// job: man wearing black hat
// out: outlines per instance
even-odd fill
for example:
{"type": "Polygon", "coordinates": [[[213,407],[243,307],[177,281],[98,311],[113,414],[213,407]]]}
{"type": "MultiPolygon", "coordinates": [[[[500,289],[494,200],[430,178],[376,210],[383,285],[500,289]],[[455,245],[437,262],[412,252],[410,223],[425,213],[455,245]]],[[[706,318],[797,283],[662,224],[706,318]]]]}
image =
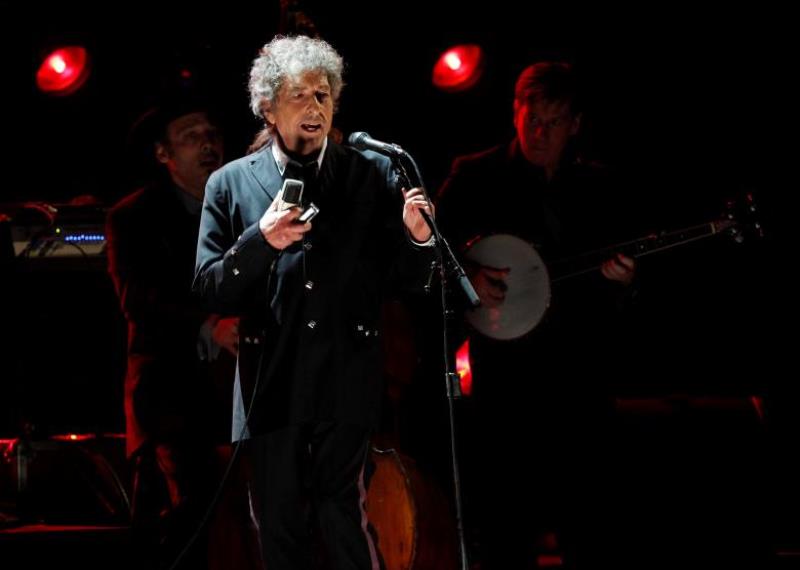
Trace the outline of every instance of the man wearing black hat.
{"type": "MultiPolygon", "coordinates": [[[[125,403],[127,450],[134,466],[133,517],[134,534],[144,548],[136,549],[146,567],[172,560],[197,527],[216,487],[214,445],[225,431],[227,406],[219,399],[230,394],[230,387],[214,382],[210,367],[238,351],[238,320],[208,313],[191,295],[195,250],[205,184],[210,174],[222,165],[223,144],[218,130],[202,102],[175,99],[145,114],[135,127],[135,135],[145,144],[159,171],[150,183],[123,199],[110,211],[107,224],[109,268],[128,326],[128,363],[125,384],[125,403]]],[[[206,550],[196,547],[190,566],[205,567],[206,550]]]]}

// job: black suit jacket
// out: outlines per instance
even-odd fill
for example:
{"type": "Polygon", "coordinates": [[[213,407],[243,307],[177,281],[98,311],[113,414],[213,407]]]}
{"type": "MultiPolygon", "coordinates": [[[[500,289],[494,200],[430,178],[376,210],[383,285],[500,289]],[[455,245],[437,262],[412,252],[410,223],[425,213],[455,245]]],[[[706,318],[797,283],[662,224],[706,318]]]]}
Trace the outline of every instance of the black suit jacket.
{"type": "Polygon", "coordinates": [[[219,393],[208,366],[197,357],[198,332],[210,313],[191,290],[199,215],[189,214],[169,181],[161,181],[141,189],[126,197],[110,210],[107,223],[109,269],[128,325],[128,362],[125,384],[125,409],[128,453],[133,453],[146,439],[165,440],[190,437],[209,437],[228,414],[221,411],[215,394],[219,393]]]}
{"type": "MultiPolygon", "coordinates": [[[[440,229],[453,246],[461,250],[474,238],[503,233],[512,234],[532,244],[548,264],[635,237],[625,217],[619,181],[608,169],[596,164],[566,160],[549,183],[542,168],[534,166],[525,159],[516,141],[455,160],[449,176],[440,191],[437,204],[437,219],[440,229]]],[[[491,400],[503,419],[516,417],[525,423],[535,402],[547,407],[554,392],[565,398],[572,398],[579,394],[592,394],[602,386],[597,377],[598,364],[619,349],[624,309],[630,307],[630,290],[604,278],[598,269],[574,278],[553,283],[549,309],[542,322],[526,336],[510,341],[497,341],[471,333],[470,349],[473,365],[473,388],[476,399],[491,400]]]]}
{"type": "Polygon", "coordinates": [[[416,247],[408,239],[402,224],[402,199],[388,160],[373,153],[364,153],[329,142],[319,174],[319,188],[314,200],[321,210],[303,244],[298,243],[280,253],[269,245],[259,231],[258,222],[281,188],[283,181],[269,146],[227,165],[209,178],[201,223],[194,285],[214,311],[240,314],[240,348],[234,395],[233,439],[242,433],[246,410],[254,403],[244,437],[307,421],[332,420],[371,427],[376,422],[382,388],[378,323],[380,304],[390,290],[423,282],[431,257],[430,249],[416,247]]]}

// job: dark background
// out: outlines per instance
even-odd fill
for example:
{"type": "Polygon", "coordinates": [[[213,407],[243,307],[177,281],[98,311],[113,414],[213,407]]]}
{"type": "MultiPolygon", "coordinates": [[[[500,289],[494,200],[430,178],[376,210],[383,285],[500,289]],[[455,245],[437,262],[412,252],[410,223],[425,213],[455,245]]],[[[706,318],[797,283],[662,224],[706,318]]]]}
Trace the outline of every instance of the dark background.
{"type": "MultiPolygon", "coordinates": [[[[602,161],[624,175],[630,191],[630,217],[642,231],[670,229],[716,217],[725,198],[747,190],[756,192],[768,238],[739,249],[725,245],[684,258],[670,253],[658,269],[666,275],[653,291],[643,331],[622,353],[642,371],[629,375],[633,389],[669,391],[695,386],[716,390],[745,385],[764,392],[785,353],[778,323],[789,311],[789,237],[792,198],[786,168],[788,149],[779,143],[788,123],[786,84],[789,35],[781,15],[768,9],[701,13],[698,9],[675,5],[650,12],[581,9],[567,5],[556,9],[529,2],[482,4],[413,1],[380,5],[367,2],[311,2],[300,5],[319,30],[345,57],[347,82],[335,124],[344,134],[365,129],[377,138],[399,143],[417,159],[430,190],[443,182],[453,157],[510,140],[513,83],[520,70],[534,60],[559,59],[573,62],[584,77],[587,101],[581,147],[588,158],[602,161]],[[442,50],[456,43],[482,44],[486,55],[484,76],[471,91],[447,94],[436,90],[430,80],[432,66],[442,50]],[[673,370],[674,354],[661,348],[679,337],[683,368],[673,370]]],[[[132,122],[169,87],[188,82],[211,93],[221,112],[229,161],[242,155],[261,124],[250,114],[246,86],[251,59],[282,25],[278,2],[162,5],[147,2],[110,7],[54,3],[27,7],[3,2],[0,47],[6,65],[2,83],[4,184],[0,188],[0,204],[12,205],[25,201],[65,202],[86,194],[109,206],[134,188],[135,176],[125,158],[125,140],[132,122]],[[39,93],[33,80],[40,61],[53,48],[67,43],[87,46],[94,67],[86,85],[70,97],[53,97],[39,93]],[[181,79],[181,70],[191,71],[191,79],[181,79]]],[[[12,385],[5,410],[33,409],[61,390],[45,417],[85,418],[98,413],[102,425],[118,426],[121,409],[107,404],[120,396],[124,334],[104,272],[78,266],[47,270],[35,277],[23,267],[4,283],[7,322],[3,379],[12,385]],[[13,395],[27,394],[21,408],[13,395]]],[[[491,188],[486,193],[513,205],[513,189],[491,188]]]]}
{"type": "MultiPolygon", "coordinates": [[[[769,438],[746,422],[704,415],[668,435],[671,428],[641,431],[641,424],[630,424],[641,439],[627,444],[651,449],[654,473],[662,460],[691,480],[692,467],[702,470],[707,486],[728,485],[754,497],[769,488],[786,515],[799,503],[788,464],[796,438],[798,414],[794,341],[796,279],[792,272],[794,192],[791,114],[790,18],[766,4],[713,10],[671,3],[650,8],[590,9],[560,3],[558,8],[527,2],[410,2],[307,2],[301,6],[346,61],[345,88],[334,124],[345,134],[364,129],[376,138],[399,143],[417,159],[431,193],[440,186],[454,157],[507,141],[513,135],[511,109],[514,78],[528,64],[545,58],[572,61],[585,81],[587,106],[580,145],[586,157],[604,162],[619,174],[629,195],[626,213],[640,231],[670,229],[714,218],[725,198],[747,190],[756,193],[766,238],[740,246],[721,240],[640,263],[646,282],[638,327],[609,357],[619,395],[641,397],[676,395],[763,397],[769,438]],[[431,67],[444,49],[459,43],[479,43],[486,52],[485,75],[470,92],[445,94],[431,85],[431,67]],[[755,450],[780,460],[745,456],[755,450]],[[718,450],[708,456],[703,444],[718,450]]],[[[109,206],[135,188],[135,178],[125,158],[125,140],[131,124],[167,87],[189,82],[211,93],[222,111],[227,161],[241,156],[261,125],[250,113],[246,85],[251,60],[281,26],[278,1],[251,3],[125,3],[112,7],[86,3],[0,4],[0,110],[2,114],[0,207],[9,211],[26,200],[62,203],[87,194],[109,206]],[[53,47],[76,43],[88,48],[94,69],[86,85],[70,97],[52,97],[37,92],[34,77],[41,60],[53,47]]],[[[18,435],[25,421],[38,433],[123,430],[124,323],[103,265],[76,261],[64,264],[0,264],[0,438],[18,435]]],[[[643,497],[667,499],[650,485],[668,484],[664,476],[630,483],[643,497]]],[[[488,188],[486,194],[513,207],[513,188],[488,188]]],[[[688,481],[690,501],[708,498],[688,481]]],[[[719,501],[739,501],[726,493],[719,501]]]]}
{"type": "MultiPolygon", "coordinates": [[[[567,5],[555,9],[529,2],[498,2],[467,7],[463,2],[410,2],[382,4],[366,2],[309,2],[301,5],[319,31],[345,57],[347,82],[335,124],[344,134],[365,129],[376,138],[401,143],[417,160],[431,192],[440,186],[454,157],[506,141],[513,135],[511,106],[514,78],[528,63],[546,58],[573,61],[584,81],[587,101],[581,147],[586,157],[609,164],[627,185],[631,224],[642,231],[670,229],[716,217],[725,198],[747,190],[756,192],[768,237],[737,249],[730,244],[696,248],[692,255],[667,254],[654,271],[659,285],[652,288],[641,334],[620,351],[633,391],[742,390],[768,391],[790,349],[778,329],[790,310],[789,234],[792,198],[784,168],[789,149],[779,142],[786,127],[785,85],[788,31],[780,14],[769,10],[709,11],[675,5],[648,13],[626,10],[587,10],[567,5]],[[474,42],[485,48],[485,73],[473,90],[443,94],[430,84],[432,66],[445,47],[474,42]]],[[[110,7],[54,3],[27,7],[3,2],[0,52],[6,56],[2,84],[4,182],[0,188],[0,202],[8,208],[23,201],[65,202],[89,194],[108,206],[134,189],[136,180],[125,153],[126,136],[133,121],[168,87],[189,83],[210,93],[222,111],[228,161],[242,155],[260,126],[249,110],[246,86],[251,59],[281,26],[278,2],[243,5],[156,4],[148,2],[110,7]],[[33,77],[41,61],[52,47],[81,44],[90,51],[93,72],[85,86],[69,97],[54,97],[38,93],[33,77]]],[[[94,423],[119,429],[121,385],[125,333],[103,267],[75,264],[71,267],[19,268],[4,283],[5,357],[3,365],[5,431],[13,431],[23,408],[53,427],[94,423]]],[[[491,188],[486,193],[513,205],[513,189],[491,188]]]]}
{"type": "MultiPolygon", "coordinates": [[[[568,6],[547,10],[542,4],[501,2],[474,7],[451,1],[426,3],[416,0],[393,4],[365,2],[301,2],[319,30],[345,57],[347,83],[336,124],[342,131],[367,130],[377,138],[399,142],[417,157],[432,188],[439,185],[453,156],[493,145],[511,133],[511,97],[515,76],[528,63],[544,59],[564,59],[577,64],[585,81],[589,106],[584,141],[591,155],[616,166],[635,169],[650,179],[644,191],[681,180],[679,191],[687,186],[687,179],[718,180],[726,172],[739,181],[759,180],[778,159],[775,135],[785,118],[780,101],[783,97],[780,61],[788,56],[788,30],[784,31],[781,14],[763,10],[705,12],[674,4],[667,10],[647,14],[628,11],[588,11],[568,6]],[[472,91],[443,95],[430,82],[432,65],[446,46],[474,42],[483,45],[487,59],[485,76],[472,91]]],[[[126,173],[118,171],[118,152],[131,123],[164,87],[179,82],[181,69],[192,71],[191,81],[213,93],[225,113],[229,160],[241,155],[259,124],[249,111],[246,84],[250,64],[260,47],[279,29],[279,3],[266,1],[255,7],[227,3],[202,7],[196,4],[160,5],[146,2],[109,8],[45,3],[25,10],[9,3],[3,11],[3,51],[7,65],[3,88],[6,134],[10,160],[34,158],[39,167],[30,181],[3,187],[0,199],[68,199],[85,192],[111,201],[125,192],[126,173]],[[88,47],[95,67],[87,84],[74,96],[59,98],[39,94],[32,79],[41,59],[52,47],[72,43],[88,47]]]]}
{"type": "MultiPolygon", "coordinates": [[[[621,174],[631,194],[630,217],[641,231],[671,229],[715,217],[724,199],[745,190],[756,191],[767,235],[755,255],[725,260],[722,274],[713,265],[717,250],[691,264],[662,264],[672,281],[665,281],[651,305],[670,323],[649,323],[660,331],[705,331],[690,342],[711,345],[704,372],[740,373],[742,352],[714,339],[735,334],[738,349],[756,342],[760,357],[773,348],[774,317],[787,314],[791,280],[784,255],[788,255],[792,198],[784,168],[789,149],[779,142],[787,127],[786,60],[789,36],[781,14],[769,10],[707,11],[676,5],[649,12],[580,9],[566,4],[557,9],[530,2],[498,2],[468,7],[460,2],[410,2],[382,4],[366,2],[311,2],[301,5],[319,30],[345,57],[347,83],[335,125],[342,131],[367,130],[376,138],[400,143],[416,158],[431,191],[441,184],[454,157],[508,140],[512,134],[511,107],[514,78],[525,65],[541,59],[573,61],[585,81],[587,105],[581,147],[588,158],[602,161],[621,174]],[[437,91],[430,82],[432,65],[443,50],[453,44],[476,42],[486,53],[485,75],[471,91],[447,94],[437,91]],[[680,322],[673,308],[691,309],[695,322],[680,322]],[[695,309],[712,301],[713,312],[697,315],[695,309]],[[699,284],[703,294],[689,291],[699,284]]],[[[109,206],[134,188],[135,178],[125,158],[125,140],[132,122],[168,87],[187,82],[210,92],[222,111],[228,160],[241,156],[260,125],[249,111],[246,83],[251,60],[281,26],[278,2],[243,5],[156,4],[147,2],[109,7],[55,3],[26,7],[4,2],[0,46],[6,65],[2,83],[4,184],[0,187],[0,204],[28,201],[64,202],[88,194],[109,206]],[[39,93],[33,80],[40,61],[53,47],[74,43],[88,47],[93,67],[89,81],[71,97],[53,97],[39,93]],[[181,79],[181,70],[191,71],[191,79],[181,79]]],[[[95,369],[110,386],[118,386],[118,345],[108,330],[113,297],[79,281],[103,278],[78,268],[70,273],[56,271],[6,296],[5,301],[26,317],[6,331],[23,346],[11,354],[18,358],[37,339],[31,359],[4,370],[27,377],[43,346],[50,351],[81,341],[72,366],[95,369]],[[81,318],[57,320],[58,311],[80,309],[81,318]],[[86,321],[99,312],[103,320],[93,328],[86,321]],[[31,317],[47,305],[40,322],[31,317]]],[[[497,200],[513,200],[513,189],[486,189],[497,200]]],[[[771,352],[758,366],[776,367],[771,352]]],[[[64,358],[46,358],[66,372],[64,358]]]]}

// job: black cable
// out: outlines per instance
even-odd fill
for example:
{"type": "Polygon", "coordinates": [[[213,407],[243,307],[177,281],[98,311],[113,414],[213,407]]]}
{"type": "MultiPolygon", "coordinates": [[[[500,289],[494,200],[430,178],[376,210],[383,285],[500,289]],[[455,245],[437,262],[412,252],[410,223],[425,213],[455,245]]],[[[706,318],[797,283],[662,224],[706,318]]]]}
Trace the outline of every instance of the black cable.
{"type": "MultiPolygon", "coordinates": [[[[233,452],[229,460],[224,473],[215,493],[207,509],[196,530],[169,568],[169,570],[175,570],[201,534],[220,498],[233,466],[239,454],[244,435],[248,427],[250,417],[255,401],[262,369],[266,347],[264,343],[264,348],[261,352],[258,363],[255,383],[243,424],[242,428],[236,441],[233,452]]],[[[283,251],[281,249],[271,264],[266,285],[267,297],[267,303],[269,303],[272,279],[273,275],[283,251]]]]}

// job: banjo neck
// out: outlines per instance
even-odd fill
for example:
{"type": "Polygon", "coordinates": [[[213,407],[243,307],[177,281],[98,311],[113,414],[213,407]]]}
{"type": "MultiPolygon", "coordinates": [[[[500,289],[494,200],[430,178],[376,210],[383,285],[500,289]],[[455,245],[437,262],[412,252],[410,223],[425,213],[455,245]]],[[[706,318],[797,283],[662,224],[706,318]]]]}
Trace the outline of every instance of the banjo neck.
{"type": "Polygon", "coordinates": [[[550,265],[552,275],[551,282],[556,282],[594,271],[600,268],[604,262],[610,259],[616,254],[620,253],[635,259],[715,236],[735,226],[735,220],[729,219],[722,219],[668,232],[653,234],[640,238],[554,261],[550,265]]]}
{"type": "Polygon", "coordinates": [[[726,233],[740,244],[749,235],[763,237],[763,229],[754,216],[757,211],[752,195],[748,194],[745,202],[735,209],[736,202],[729,202],[725,213],[718,219],[677,230],[655,234],[554,261],[546,264],[530,242],[509,234],[495,234],[471,240],[466,249],[467,260],[485,267],[513,267],[504,282],[507,288],[506,298],[501,306],[490,309],[480,306],[465,312],[465,318],[476,331],[494,340],[509,340],[519,338],[533,330],[541,321],[550,306],[553,284],[563,280],[599,269],[603,263],[620,253],[635,259],[726,233]]]}

